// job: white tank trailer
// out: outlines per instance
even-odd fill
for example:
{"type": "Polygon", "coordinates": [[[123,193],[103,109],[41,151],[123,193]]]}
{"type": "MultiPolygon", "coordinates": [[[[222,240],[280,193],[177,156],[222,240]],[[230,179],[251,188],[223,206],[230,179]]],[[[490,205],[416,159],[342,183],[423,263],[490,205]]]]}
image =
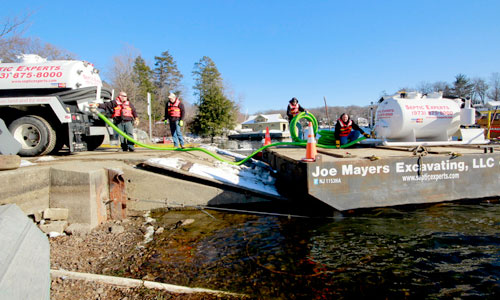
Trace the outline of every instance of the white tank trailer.
{"type": "Polygon", "coordinates": [[[101,102],[112,99],[111,91],[102,87],[102,83],[98,71],[91,63],[77,60],[62,60],[48,61],[36,55],[22,55],[17,63],[0,63],[0,119],[4,120],[11,134],[21,145],[19,155],[26,156],[37,156],[59,151],[64,145],[68,146],[70,152],[89,150],[93,150],[100,146],[108,132],[103,121],[99,119],[90,112],[88,104],[92,102],[101,102]]]}
{"type": "Polygon", "coordinates": [[[475,123],[475,109],[471,107],[470,100],[443,98],[441,91],[424,95],[417,92],[399,92],[392,96],[383,98],[376,111],[374,131],[377,139],[385,145],[401,146],[424,145],[481,144],[489,143],[484,138],[484,130],[480,128],[471,128],[475,123]]]}

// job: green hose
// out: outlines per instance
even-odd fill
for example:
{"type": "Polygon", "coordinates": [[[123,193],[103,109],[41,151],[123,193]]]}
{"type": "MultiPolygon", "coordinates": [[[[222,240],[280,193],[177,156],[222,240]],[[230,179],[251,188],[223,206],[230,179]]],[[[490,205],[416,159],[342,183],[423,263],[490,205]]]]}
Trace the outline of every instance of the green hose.
{"type": "MultiPolygon", "coordinates": [[[[322,130],[318,132],[318,124],[317,120],[313,114],[309,113],[301,112],[293,118],[290,124],[290,133],[293,141],[300,143],[306,143],[307,145],[307,140],[299,139],[297,136],[297,130],[296,125],[300,119],[304,118],[312,122],[313,127],[315,135],[320,134],[320,137],[317,142],[317,146],[321,148],[325,148],[330,149],[336,148],[336,142],[335,135],[333,131],[326,130],[322,130]]],[[[363,136],[347,144],[339,146],[342,148],[346,148],[351,146],[367,138],[363,136]]]]}
{"type": "Polygon", "coordinates": [[[298,138],[297,134],[297,129],[296,125],[299,120],[303,118],[307,119],[311,122],[313,126],[314,131],[315,135],[318,129],[318,124],[317,120],[314,115],[310,114],[311,113],[300,112],[299,114],[294,117],[290,123],[290,134],[292,138],[293,141],[298,142],[302,142],[307,143],[307,140],[301,139],[298,138]]]}
{"type": "MultiPolygon", "coordinates": [[[[269,147],[285,145],[303,146],[304,148],[307,144],[307,142],[278,142],[267,145],[260,148],[255,151],[250,155],[241,161],[235,162],[225,159],[203,148],[198,147],[182,148],[167,148],[144,144],[130,137],[116,126],[116,125],[105,116],[101,113],[96,110],[95,112],[99,117],[119,134],[131,142],[142,147],[154,150],[186,151],[200,151],[205,153],[220,161],[225,162],[229,164],[238,166],[245,163],[258,153],[269,147]]],[[[362,137],[358,139],[347,144],[341,146],[341,148],[345,148],[350,146],[366,138],[362,137]]],[[[329,149],[338,148],[334,145],[329,145],[317,144],[317,147],[329,149]]],[[[307,119],[314,123],[315,117],[311,114],[308,115],[313,117],[307,119]]],[[[317,120],[316,122],[316,129],[317,127],[317,120]]]]}

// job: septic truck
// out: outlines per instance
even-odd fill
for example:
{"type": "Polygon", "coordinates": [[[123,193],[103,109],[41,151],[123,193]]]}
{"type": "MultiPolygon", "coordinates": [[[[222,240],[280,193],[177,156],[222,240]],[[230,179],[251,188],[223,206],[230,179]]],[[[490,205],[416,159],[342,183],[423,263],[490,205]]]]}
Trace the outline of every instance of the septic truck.
{"type": "Polygon", "coordinates": [[[24,55],[15,63],[0,63],[0,117],[5,123],[15,140],[21,144],[21,148],[18,154],[22,156],[38,156],[58,152],[65,144],[70,152],[85,151],[92,151],[101,145],[108,132],[104,122],[89,111],[89,103],[108,101],[112,99],[112,92],[108,89],[104,88],[97,69],[89,62],[77,60],[60,60],[48,61],[36,55],[24,55]]]}

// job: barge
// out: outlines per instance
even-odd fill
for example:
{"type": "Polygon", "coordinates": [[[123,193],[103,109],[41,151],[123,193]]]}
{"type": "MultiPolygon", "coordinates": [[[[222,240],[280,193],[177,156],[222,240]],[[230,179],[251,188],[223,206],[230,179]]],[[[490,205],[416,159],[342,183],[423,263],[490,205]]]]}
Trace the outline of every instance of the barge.
{"type": "Polygon", "coordinates": [[[312,197],[340,211],[355,209],[442,202],[447,201],[493,197],[500,197],[500,145],[485,145],[479,146],[404,147],[389,147],[385,146],[369,148],[339,149],[320,149],[316,161],[307,163],[301,161],[305,154],[305,149],[288,147],[274,148],[264,152],[263,159],[278,171],[276,185],[281,194],[300,201],[312,197]]]}
{"type": "Polygon", "coordinates": [[[334,147],[319,150],[320,156],[313,162],[302,162],[306,151],[296,148],[276,148],[265,152],[262,158],[277,171],[277,187],[279,192],[289,197],[296,198],[313,197],[340,211],[355,209],[439,202],[500,196],[500,157],[499,146],[484,138],[484,128],[477,128],[474,109],[468,99],[444,97],[441,92],[426,94],[401,91],[394,95],[382,98],[378,105],[372,139],[362,140],[362,147],[350,149],[341,149],[334,147]]]}

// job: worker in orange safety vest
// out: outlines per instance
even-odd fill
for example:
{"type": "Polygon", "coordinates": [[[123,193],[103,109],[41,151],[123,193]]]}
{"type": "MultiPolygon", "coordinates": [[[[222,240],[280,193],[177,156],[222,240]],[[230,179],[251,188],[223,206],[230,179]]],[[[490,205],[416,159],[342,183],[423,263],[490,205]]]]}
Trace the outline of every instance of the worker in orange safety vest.
{"type": "MultiPolygon", "coordinates": [[[[116,99],[109,102],[106,102],[101,104],[97,104],[97,107],[104,109],[108,111],[113,111],[111,116],[116,126],[127,135],[130,137],[133,137],[134,126],[139,126],[139,119],[135,107],[127,97],[127,92],[121,91],[116,99]]],[[[122,136],[120,136],[121,151],[135,151],[134,144],[122,136]]]]}
{"type": "Polygon", "coordinates": [[[344,145],[359,138],[360,134],[362,134],[369,139],[370,135],[364,132],[355,122],[351,120],[348,114],[343,113],[337,121],[335,128],[335,132],[336,146],[340,148],[340,145],[344,145]]]}
{"type": "MultiPolygon", "coordinates": [[[[301,112],[308,112],[303,107],[298,104],[298,99],[294,97],[289,101],[289,105],[287,107],[287,115],[289,123],[289,125],[293,118],[301,112]]],[[[298,123],[297,121],[296,125],[298,132],[298,137],[299,139],[303,139],[303,133],[302,126],[299,121],[298,123]]],[[[291,131],[295,129],[289,128],[290,132],[291,131]]]]}
{"type": "Polygon", "coordinates": [[[184,124],[183,117],[184,119],[184,111],[185,113],[184,104],[180,100],[174,93],[170,93],[168,97],[169,100],[166,105],[165,110],[165,124],[169,124],[175,148],[179,147],[184,148],[184,140],[181,128],[184,124]]]}

